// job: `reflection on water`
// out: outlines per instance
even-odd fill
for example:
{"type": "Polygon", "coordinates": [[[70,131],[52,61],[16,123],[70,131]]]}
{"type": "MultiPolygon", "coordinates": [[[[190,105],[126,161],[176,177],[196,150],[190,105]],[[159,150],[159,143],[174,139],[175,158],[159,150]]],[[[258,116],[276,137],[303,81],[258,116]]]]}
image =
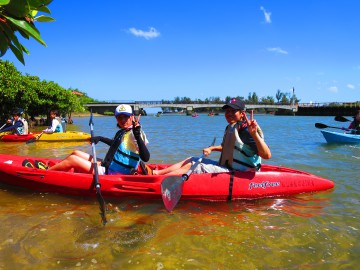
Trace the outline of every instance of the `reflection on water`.
{"type": "MultiPolygon", "coordinates": [[[[342,268],[355,269],[360,261],[358,256],[360,194],[358,170],[359,146],[350,145],[326,145],[318,130],[313,129],[313,122],[325,122],[331,118],[295,117],[257,116],[274,156],[268,163],[287,166],[317,174],[335,180],[336,188],[330,191],[287,197],[225,202],[180,201],[172,213],[167,213],[161,200],[148,201],[136,199],[108,200],[108,225],[102,226],[96,198],[81,198],[35,192],[0,185],[0,269],[174,269],[337,269],[342,268]]],[[[152,162],[172,163],[190,155],[201,155],[201,149],[211,143],[215,135],[219,144],[225,126],[223,116],[207,117],[202,115],[196,118],[178,116],[142,117],[142,123],[150,142],[152,162]]],[[[91,153],[90,143],[41,143],[27,144],[21,143],[0,143],[0,153],[31,155],[47,157],[64,157],[76,149],[91,153]]],[[[113,117],[95,118],[95,135],[111,137],[115,132],[113,117]]],[[[88,132],[88,119],[75,118],[81,130],[88,132]]],[[[96,147],[100,157],[106,153],[107,147],[100,142],[96,147]]]]}

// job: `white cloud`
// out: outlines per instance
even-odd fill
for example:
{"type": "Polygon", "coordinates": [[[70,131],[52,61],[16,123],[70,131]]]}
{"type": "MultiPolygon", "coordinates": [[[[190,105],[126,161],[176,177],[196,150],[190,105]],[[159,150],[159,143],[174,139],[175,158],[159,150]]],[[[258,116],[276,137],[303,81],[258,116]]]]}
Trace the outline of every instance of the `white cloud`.
{"type": "Polygon", "coordinates": [[[355,86],[351,84],[347,84],[347,88],[351,89],[355,89],[355,86]]]}
{"type": "Polygon", "coordinates": [[[133,28],[131,28],[129,29],[130,33],[137,37],[142,37],[148,40],[152,38],[156,38],[160,36],[160,32],[158,32],[155,28],[151,27],[150,26],[149,31],[144,31],[139,29],[133,28]]]}
{"type": "Polygon", "coordinates": [[[333,87],[329,87],[328,90],[329,91],[333,93],[337,93],[338,92],[338,88],[335,86],[331,86],[333,87]]]}
{"type": "Polygon", "coordinates": [[[268,51],[282,54],[288,54],[288,52],[284,50],[279,47],[276,47],[272,48],[267,48],[268,51]]]}
{"type": "Polygon", "coordinates": [[[263,6],[262,7],[261,5],[260,10],[262,10],[264,15],[265,21],[266,23],[270,24],[271,22],[271,12],[267,12],[263,6]]]}

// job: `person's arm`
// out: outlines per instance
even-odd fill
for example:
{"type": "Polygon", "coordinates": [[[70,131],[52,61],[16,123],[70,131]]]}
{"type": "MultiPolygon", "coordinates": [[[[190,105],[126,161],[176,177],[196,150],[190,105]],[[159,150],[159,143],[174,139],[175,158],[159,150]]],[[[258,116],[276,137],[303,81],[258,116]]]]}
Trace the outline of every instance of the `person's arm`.
{"type": "Polygon", "coordinates": [[[23,125],[21,121],[17,121],[13,124],[15,125],[11,125],[1,130],[1,132],[12,131],[16,131],[17,128],[22,126],[23,125]]]}
{"type": "Polygon", "coordinates": [[[133,129],[132,131],[138,145],[140,158],[145,162],[148,162],[150,159],[150,154],[147,147],[141,135],[141,127],[139,123],[136,124],[138,125],[133,125],[133,129]]]}
{"type": "Polygon", "coordinates": [[[96,137],[91,137],[90,142],[93,143],[97,144],[100,141],[110,146],[111,146],[111,145],[113,142],[113,140],[105,137],[99,136],[94,136],[96,137]]]}
{"type": "Polygon", "coordinates": [[[253,133],[255,134],[250,133],[253,138],[255,142],[257,147],[258,153],[259,156],[265,159],[270,159],[271,157],[271,152],[268,146],[265,142],[263,138],[261,138],[258,132],[253,133]]]}
{"type": "Polygon", "coordinates": [[[216,146],[211,146],[203,149],[203,154],[205,154],[205,156],[206,156],[210,155],[212,151],[216,151],[221,152],[222,150],[222,145],[218,145],[216,146]]]}
{"type": "Polygon", "coordinates": [[[247,117],[246,113],[243,114],[245,119],[247,123],[248,130],[250,134],[254,140],[256,144],[257,150],[259,156],[265,159],[270,159],[271,157],[271,152],[269,148],[262,137],[260,135],[258,131],[258,126],[257,122],[253,117],[253,111],[251,112],[250,121],[247,117]]]}

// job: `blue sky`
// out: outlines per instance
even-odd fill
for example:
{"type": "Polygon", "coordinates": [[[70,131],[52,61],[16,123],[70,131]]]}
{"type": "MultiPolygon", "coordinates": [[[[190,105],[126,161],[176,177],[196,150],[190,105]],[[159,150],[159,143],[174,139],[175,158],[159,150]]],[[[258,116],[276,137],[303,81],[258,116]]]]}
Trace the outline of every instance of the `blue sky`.
{"type": "Polygon", "coordinates": [[[54,0],[49,7],[56,22],[36,24],[47,47],[41,45],[35,41],[21,39],[32,55],[25,57],[26,66],[18,62],[9,50],[2,59],[11,61],[24,74],[36,75],[45,80],[56,82],[65,88],[76,88],[99,100],[172,100],[176,97],[188,97],[192,99],[233,96],[248,96],[249,92],[256,92],[259,97],[275,96],[277,90],[290,93],[293,86],[300,102],[351,102],[360,100],[360,0],[294,0],[290,1],[260,0],[150,0],[66,1],[54,0]]]}

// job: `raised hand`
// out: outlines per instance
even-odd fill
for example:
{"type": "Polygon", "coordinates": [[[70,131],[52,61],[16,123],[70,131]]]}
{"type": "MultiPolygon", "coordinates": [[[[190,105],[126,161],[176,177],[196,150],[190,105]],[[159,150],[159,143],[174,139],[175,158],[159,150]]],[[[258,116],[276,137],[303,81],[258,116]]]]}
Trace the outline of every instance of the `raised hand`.
{"type": "Polygon", "coordinates": [[[140,113],[137,119],[136,118],[134,115],[133,127],[132,130],[133,128],[133,133],[135,137],[135,138],[139,138],[141,134],[140,129],[141,131],[141,126],[139,122],[139,120],[141,115],[140,113]]]}
{"type": "Polygon", "coordinates": [[[247,117],[246,112],[243,112],[243,116],[245,119],[246,125],[247,123],[248,130],[251,135],[255,135],[257,131],[258,125],[255,119],[253,119],[253,110],[251,110],[250,115],[250,119],[247,117]]]}

